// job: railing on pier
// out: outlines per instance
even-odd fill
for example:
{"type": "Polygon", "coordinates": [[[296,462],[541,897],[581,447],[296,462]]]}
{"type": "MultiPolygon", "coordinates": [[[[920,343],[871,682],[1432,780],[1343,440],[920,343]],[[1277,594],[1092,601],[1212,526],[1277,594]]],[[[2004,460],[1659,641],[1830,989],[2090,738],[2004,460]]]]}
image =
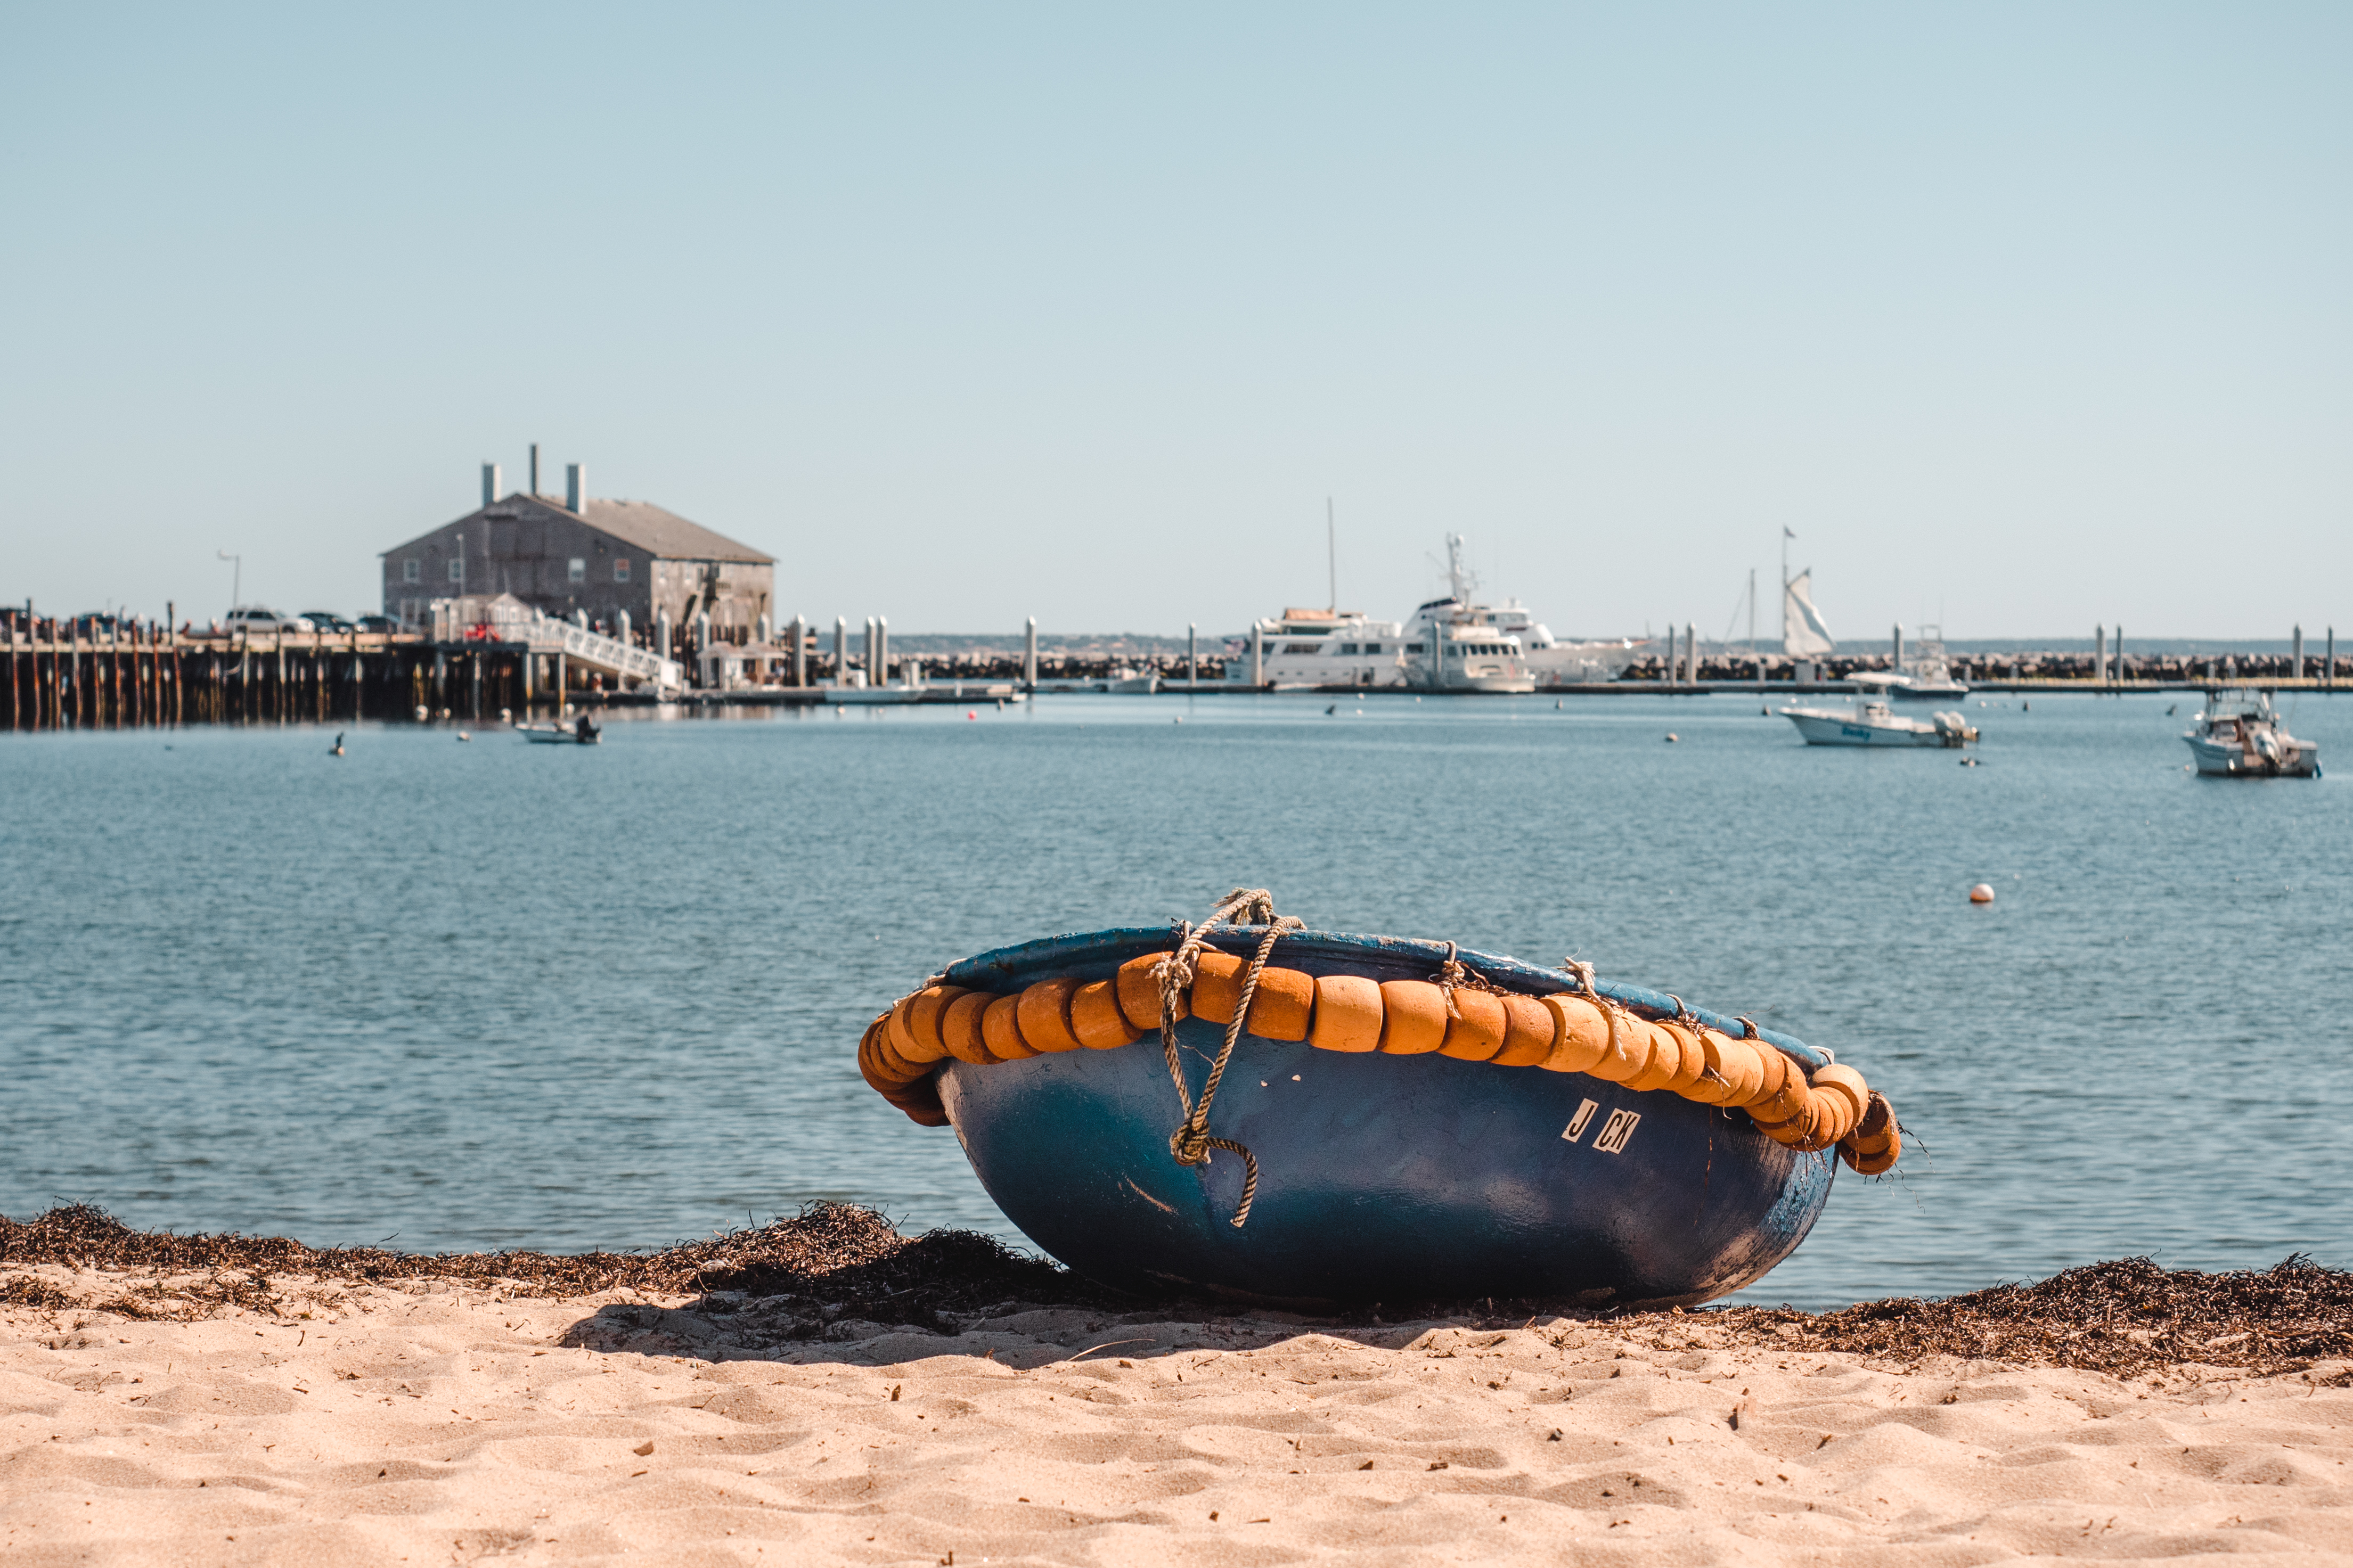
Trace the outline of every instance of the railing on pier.
{"type": "Polygon", "coordinates": [[[675,691],[684,687],[684,668],[681,663],[591,631],[572,623],[542,616],[527,622],[507,624],[491,628],[491,635],[501,640],[524,643],[533,653],[562,653],[592,667],[600,667],[626,679],[649,683],[665,691],[675,691]]]}

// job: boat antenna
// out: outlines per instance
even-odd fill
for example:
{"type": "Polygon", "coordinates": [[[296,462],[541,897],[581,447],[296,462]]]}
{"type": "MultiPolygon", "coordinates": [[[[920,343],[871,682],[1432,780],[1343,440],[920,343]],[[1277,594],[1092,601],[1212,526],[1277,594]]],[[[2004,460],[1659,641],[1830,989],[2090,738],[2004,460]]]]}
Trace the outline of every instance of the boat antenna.
{"type": "Polygon", "coordinates": [[[1446,537],[1450,586],[1453,598],[1468,606],[1475,591],[1473,579],[1462,562],[1462,553],[1466,540],[1458,532],[1450,532],[1446,537]]]}
{"type": "Polygon", "coordinates": [[[1336,575],[1336,549],[1333,499],[1327,495],[1327,568],[1331,614],[1337,616],[1336,575]]]}

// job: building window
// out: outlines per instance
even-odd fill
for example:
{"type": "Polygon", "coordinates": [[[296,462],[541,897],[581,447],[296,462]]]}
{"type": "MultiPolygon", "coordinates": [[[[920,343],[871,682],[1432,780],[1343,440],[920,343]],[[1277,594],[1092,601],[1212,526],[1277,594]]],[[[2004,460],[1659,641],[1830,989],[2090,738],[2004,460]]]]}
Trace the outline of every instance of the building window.
{"type": "Polygon", "coordinates": [[[613,582],[626,584],[631,581],[631,564],[629,559],[616,557],[613,565],[613,582]]]}
{"type": "Polygon", "coordinates": [[[402,563],[402,582],[412,584],[419,582],[421,577],[420,563],[416,558],[408,558],[402,563]]]}
{"type": "Polygon", "coordinates": [[[570,558],[568,573],[570,582],[575,584],[584,584],[586,576],[586,565],[585,558],[570,558]]]}
{"type": "Polygon", "coordinates": [[[448,563],[448,575],[450,582],[462,583],[464,576],[464,564],[462,556],[453,556],[448,563]]]}

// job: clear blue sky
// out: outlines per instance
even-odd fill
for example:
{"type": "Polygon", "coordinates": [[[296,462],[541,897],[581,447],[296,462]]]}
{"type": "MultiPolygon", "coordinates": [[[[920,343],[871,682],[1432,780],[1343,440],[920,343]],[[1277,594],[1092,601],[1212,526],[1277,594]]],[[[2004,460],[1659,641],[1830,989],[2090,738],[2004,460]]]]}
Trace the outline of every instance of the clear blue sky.
{"type": "Polygon", "coordinates": [[[2149,636],[2265,637],[2353,617],[2353,8],[2332,5],[1398,5],[13,7],[0,26],[0,600],[219,613],[238,549],[248,596],[282,607],[374,608],[376,552],[471,508],[480,461],[586,460],[594,493],[650,500],[778,554],[781,607],[922,629],[1217,630],[1324,594],[1324,497],[1337,500],[1342,600],[1391,616],[1430,591],[1441,532],[1464,531],[1489,587],[1529,601],[1563,635],[1727,622],[1754,566],[1768,630],[1782,526],[1840,636],[1939,616],[1952,637],[2086,634],[2096,620],[2149,636]]]}

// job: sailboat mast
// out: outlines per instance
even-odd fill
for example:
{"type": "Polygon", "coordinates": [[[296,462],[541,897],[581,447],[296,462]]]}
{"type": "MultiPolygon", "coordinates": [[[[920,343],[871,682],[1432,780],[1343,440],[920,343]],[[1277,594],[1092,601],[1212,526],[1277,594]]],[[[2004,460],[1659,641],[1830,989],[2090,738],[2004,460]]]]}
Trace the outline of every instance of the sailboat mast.
{"type": "Polygon", "coordinates": [[[1327,495],[1327,567],[1331,613],[1336,616],[1337,608],[1336,580],[1336,549],[1333,499],[1327,495]]]}
{"type": "Polygon", "coordinates": [[[1753,656],[1755,649],[1756,603],[1756,571],[1752,568],[1748,575],[1747,634],[1746,642],[1747,651],[1753,656]]]}
{"type": "Polygon", "coordinates": [[[1789,576],[1788,569],[1788,545],[1791,531],[1784,525],[1781,545],[1781,579],[1782,583],[1781,615],[1781,637],[1784,651],[1788,650],[1789,637],[1789,576]]]}

